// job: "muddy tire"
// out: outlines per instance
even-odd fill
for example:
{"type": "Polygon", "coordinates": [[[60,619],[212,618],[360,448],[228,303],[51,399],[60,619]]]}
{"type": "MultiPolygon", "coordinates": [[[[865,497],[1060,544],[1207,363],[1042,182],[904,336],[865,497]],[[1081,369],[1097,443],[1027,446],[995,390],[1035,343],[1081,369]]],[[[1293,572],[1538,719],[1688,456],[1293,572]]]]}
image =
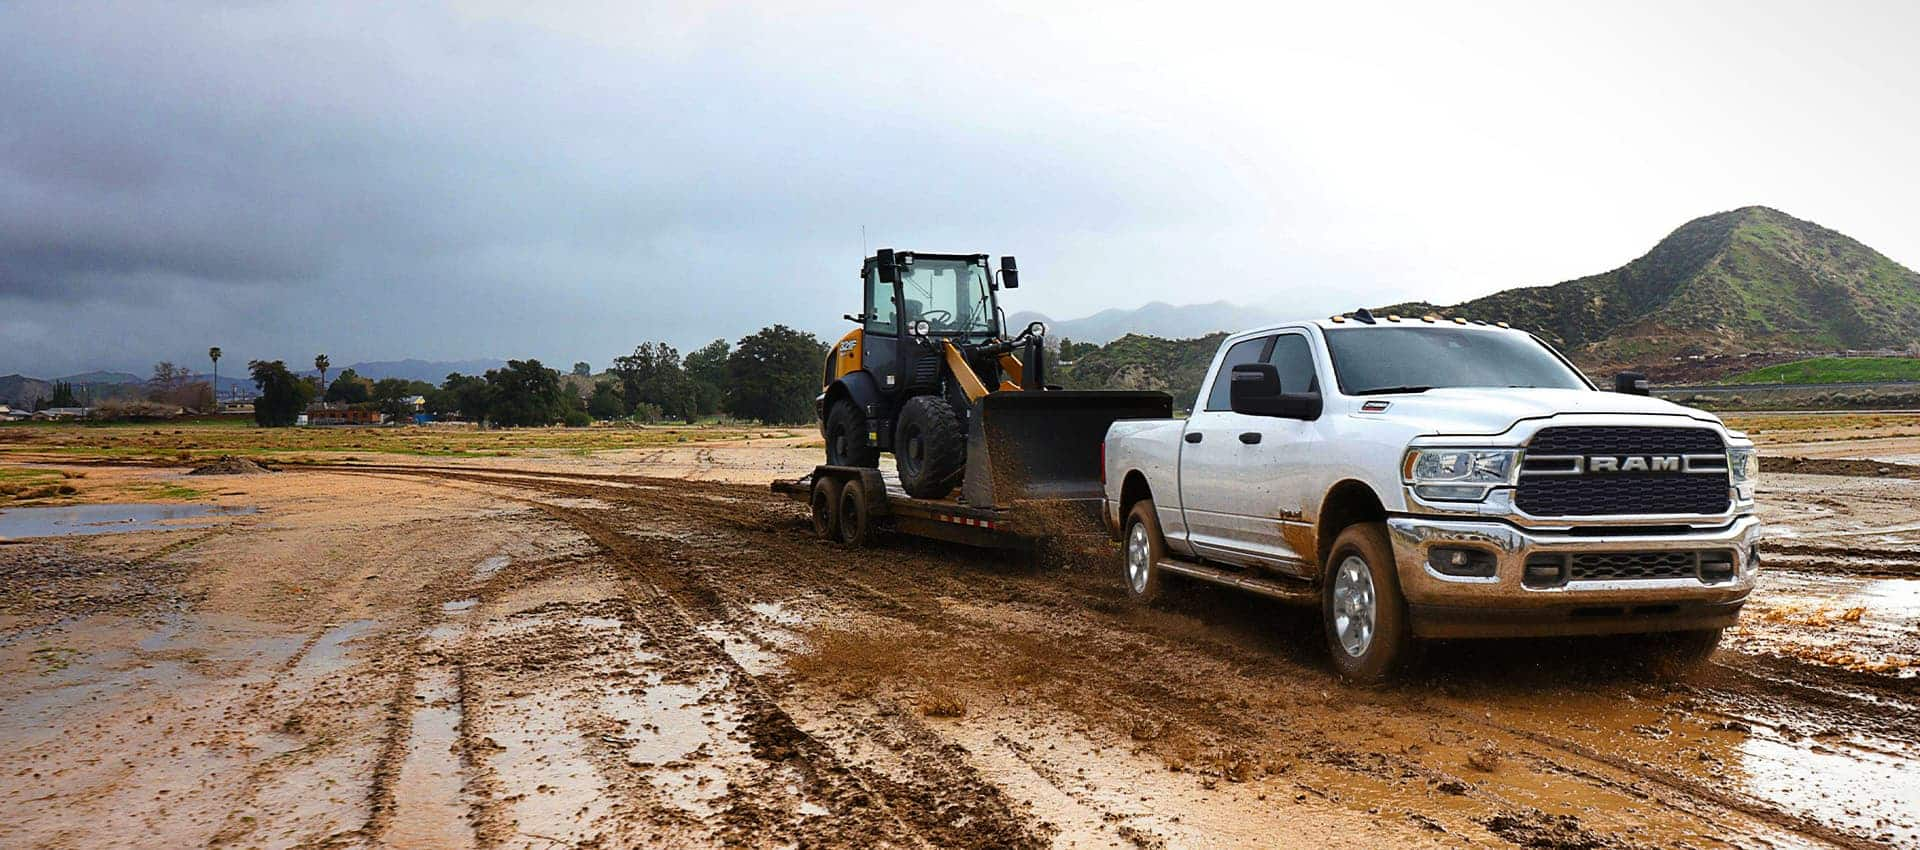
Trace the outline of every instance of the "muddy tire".
{"type": "Polygon", "coordinates": [[[966,458],[966,438],[958,417],[949,403],[939,396],[924,395],[909,399],[901,409],[894,448],[899,476],[904,490],[912,497],[926,499],[939,499],[949,495],[960,475],[966,458]]]}
{"type": "Polygon", "coordinates": [[[878,450],[867,443],[867,423],[864,415],[851,400],[840,400],[830,408],[823,433],[826,443],[827,465],[874,468],[878,466],[878,450]]]}
{"type": "Polygon", "coordinates": [[[1646,660],[1651,673],[1657,678],[1668,680],[1683,678],[1706,666],[1716,650],[1722,636],[1722,629],[1708,629],[1643,635],[1635,642],[1646,660]]]}
{"type": "Polygon", "coordinates": [[[871,524],[872,512],[866,496],[865,488],[856,481],[850,486],[842,486],[839,500],[838,521],[839,539],[843,544],[854,547],[864,547],[870,545],[873,539],[873,529],[871,524]]]}
{"type": "Polygon", "coordinates": [[[839,507],[843,486],[839,479],[831,478],[817,478],[814,482],[810,499],[811,520],[814,532],[820,539],[832,541],[838,539],[839,529],[839,507]]]}
{"type": "Polygon", "coordinates": [[[1404,600],[1398,587],[1397,570],[1384,523],[1355,523],[1340,533],[1330,551],[1329,568],[1321,592],[1324,630],[1333,667],[1345,679],[1355,684],[1372,685],[1392,678],[1409,655],[1412,641],[1404,600]]]}
{"type": "Polygon", "coordinates": [[[1122,543],[1122,573],[1123,585],[1130,600],[1143,605],[1153,605],[1166,597],[1169,582],[1173,577],[1157,565],[1165,558],[1165,542],[1160,529],[1154,504],[1149,498],[1135,503],[1124,520],[1122,543]]]}

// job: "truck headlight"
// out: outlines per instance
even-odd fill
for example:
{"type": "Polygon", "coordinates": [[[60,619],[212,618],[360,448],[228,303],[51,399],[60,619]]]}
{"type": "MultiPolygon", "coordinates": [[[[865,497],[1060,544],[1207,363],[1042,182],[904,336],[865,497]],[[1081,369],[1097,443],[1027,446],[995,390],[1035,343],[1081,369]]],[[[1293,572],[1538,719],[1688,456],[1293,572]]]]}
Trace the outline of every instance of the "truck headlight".
{"type": "Polygon", "coordinates": [[[1749,502],[1754,500],[1759,469],[1759,456],[1756,448],[1752,446],[1734,446],[1727,449],[1729,473],[1737,501],[1749,502]]]}
{"type": "Polygon", "coordinates": [[[1512,486],[1517,479],[1521,449],[1442,448],[1419,448],[1408,451],[1403,468],[1406,481],[1413,486],[1415,494],[1424,499],[1439,501],[1481,501],[1494,486],[1512,486]]]}

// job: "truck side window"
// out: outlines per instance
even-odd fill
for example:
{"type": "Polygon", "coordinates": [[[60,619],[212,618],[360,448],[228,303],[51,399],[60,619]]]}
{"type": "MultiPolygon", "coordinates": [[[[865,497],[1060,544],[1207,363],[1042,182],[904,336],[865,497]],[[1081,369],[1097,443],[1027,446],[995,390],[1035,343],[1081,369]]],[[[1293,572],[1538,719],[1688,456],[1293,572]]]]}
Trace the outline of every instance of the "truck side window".
{"type": "Polygon", "coordinates": [[[1205,411],[1226,411],[1231,409],[1230,398],[1232,366],[1260,362],[1274,341],[1274,337],[1259,337],[1239,342],[1230,347],[1221,361],[1204,407],[1205,411]]]}
{"type": "Polygon", "coordinates": [[[865,323],[864,328],[867,333],[893,335],[897,333],[897,306],[894,299],[894,285],[880,281],[876,270],[869,268],[866,273],[866,281],[868,290],[867,305],[871,318],[865,323]]]}
{"type": "Polygon", "coordinates": [[[1283,334],[1276,338],[1274,347],[1266,362],[1276,367],[1280,377],[1282,391],[1288,393],[1318,392],[1317,373],[1309,344],[1304,336],[1296,334],[1283,334]]]}

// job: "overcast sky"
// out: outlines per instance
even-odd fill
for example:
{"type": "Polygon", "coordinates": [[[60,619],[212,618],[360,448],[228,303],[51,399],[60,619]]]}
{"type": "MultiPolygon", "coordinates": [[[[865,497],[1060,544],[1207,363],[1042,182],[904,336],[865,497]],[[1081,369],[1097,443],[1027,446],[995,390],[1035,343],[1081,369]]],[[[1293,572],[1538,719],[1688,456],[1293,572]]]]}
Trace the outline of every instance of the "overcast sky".
{"type": "Polygon", "coordinates": [[[1631,259],[1690,217],[1765,203],[1858,237],[1910,267],[1920,266],[1920,18],[1914,3],[1727,3],[1301,4],[880,4],[465,4],[329,3],[0,3],[0,371],[45,376],[103,367],[141,371],[160,358],[202,366],[209,344],[245,360],[521,357],[602,365],[642,340],[665,339],[683,350],[778,322],[836,336],[859,305],[854,276],[865,245],[1019,255],[1025,283],[1005,304],[1065,318],[1153,301],[1266,303],[1309,315],[1413,298],[1446,302],[1603,271],[1631,259]]]}

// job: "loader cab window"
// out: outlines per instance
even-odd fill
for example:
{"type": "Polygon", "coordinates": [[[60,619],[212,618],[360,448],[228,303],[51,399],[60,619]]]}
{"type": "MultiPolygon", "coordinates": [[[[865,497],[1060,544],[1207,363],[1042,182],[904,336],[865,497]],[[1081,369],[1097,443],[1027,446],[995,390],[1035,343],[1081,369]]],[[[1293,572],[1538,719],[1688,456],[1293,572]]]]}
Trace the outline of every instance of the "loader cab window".
{"type": "MultiPolygon", "coordinates": [[[[1274,341],[1273,336],[1248,339],[1237,343],[1228,349],[1215,373],[1215,379],[1207,396],[1204,411],[1231,411],[1230,394],[1231,380],[1226,379],[1234,366],[1261,362],[1274,341]]],[[[1285,378],[1283,369],[1283,388],[1285,378]]]]}
{"type": "Polygon", "coordinates": [[[865,312],[870,317],[863,325],[865,333],[884,335],[894,335],[898,332],[897,311],[894,299],[895,294],[893,285],[880,282],[877,271],[870,266],[866,271],[866,285],[867,293],[865,312]]]}
{"type": "Polygon", "coordinates": [[[930,324],[930,334],[978,338],[993,336],[996,330],[993,295],[989,285],[989,272],[983,261],[968,259],[933,259],[922,256],[900,267],[904,302],[901,320],[909,322],[924,319],[930,324]]]}

